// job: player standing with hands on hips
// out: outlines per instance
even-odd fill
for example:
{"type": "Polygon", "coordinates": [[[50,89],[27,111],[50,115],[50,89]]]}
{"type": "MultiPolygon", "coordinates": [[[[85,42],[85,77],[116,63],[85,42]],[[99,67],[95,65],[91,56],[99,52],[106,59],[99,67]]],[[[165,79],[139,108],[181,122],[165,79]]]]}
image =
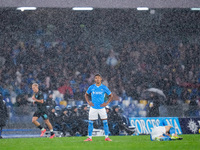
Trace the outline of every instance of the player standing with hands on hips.
{"type": "Polygon", "coordinates": [[[102,78],[100,74],[96,74],[95,77],[95,84],[94,84],[90,86],[85,94],[85,98],[87,102],[90,106],[89,117],[88,134],[89,138],[88,138],[84,141],[92,141],[93,123],[93,121],[98,120],[98,114],[103,122],[104,129],[105,133],[105,141],[112,141],[108,136],[109,129],[107,119],[107,114],[105,108],[112,100],[113,96],[110,90],[106,86],[102,84],[102,78]],[[109,97],[109,98],[107,102],[104,102],[105,92],[109,97]],[[91,93],[91,101],[89,101],[89,96],[91,93]]]}
{"type": "Polygon", "coordinates": [[[34,102],[33,103],[37,104],[37,110],[33,115],[32,121],[34,125],[35,124],[41,131],[41,135],[39,136],[43,136],[46,131],[46,129],[42,127],[38,121],[36,120],[40,117],[42,117],[45,123],[48,127],[51,133],[50,139],[51,137],[52,139],[55,135],[53,131],[53,128],[49,120],[47,115],[46,106],[44,102],[43,94],[40,90],[39,92],[39,85],[37,83],[33,83],[32,85],[32,89],[34,93],[34,96],[33,94],[32,98],[34,102]]]}

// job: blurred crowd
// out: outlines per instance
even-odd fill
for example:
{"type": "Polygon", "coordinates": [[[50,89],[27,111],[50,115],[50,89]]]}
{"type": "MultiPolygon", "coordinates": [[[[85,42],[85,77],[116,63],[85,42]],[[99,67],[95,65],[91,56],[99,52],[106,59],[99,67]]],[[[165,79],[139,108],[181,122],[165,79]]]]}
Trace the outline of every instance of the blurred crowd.
{"type": "Polygon", "coordinates": [[[43,46],[36,47],[32,45],[25,45],[19,42],[12,48],[5,44],[2,49],[1,58],[5,60],[0,70],[1,74],[0,79],[1,77],[0,91],[4,97],[16,97],[16,101],[17,105],[28,103],[24,100],[28,96],[32,95],[31,84],[37,82],[40,86],[41,90],[47,92],[50,90],[58,90],[65,100],[72,98],[76,100],[84,100],[83,96],[89,85],[93,84],[94,74],[99,71],[103,77],[103,83],[109,87],[115,95],[115,100],[126,99],[129,97],[136,100],[140,99],[141,92],[145,89],[152,87],[162,89],[168,98],[167,105],[176,105],[178,101],[195,100],[199,98],[200,69],[199,56],[199,46],[196,44],[185,45],[181,43],[176,47],[169,46],[167,49],[157,45],[153,42],[144,43],[144,42],[125,43],[121,51],[117,52],[111,49],[107,54],[103,48],[97,49],[92,45],[86,50],[83,41],[74,47],[70,46],[63,47],[59,42],[55,47],[47,48],[43,46]]]}
{"type": "MultiPolygon", "coordinates": [[[[4,16],[2,24],[5,28],[1,27],[3,37],[0,49],[0,91],[8,105],[15,106],[27,105],[30,104],[27,100],[32,95],[31,84],[35,82],[39,84],[42,91],[47,95],[54,90],[54,98],[60,98],[61,101],[84,101],[84,94],[89,85],[93,84],[94,74],[98,72],[102,74],[103,78],[103,83],[110,88],[114,95],[114,100],[121,102],[129,99],[138,101],[142,99],[141,95],[144,90],[154,87],[162,90],[167,98],[165,105],[173,106],[185,103],[195,106],[199,106],[200,86],[200,45],[196,42],[169,40],[158,41],[153,38],[154,34],[147,34],[150,36],[145,40],[142,33],[140,39],[134,39],[136,34],[135,30],[141,27],[136,22],[127,21],[134,18],[133,14],[123,19],[116,25],[120,18],[129,12],[124,11],[120,11],[119,16],[115,14],[115,18],[108,15],[109,11],[102,12],[93,14],[93,18],[97,18],[94,26],[91,25],[91,21],[84,12],[82,16],[86,15],[87,21],[79,18],[73,22],[73,16],[68,20],[61,11],[54,17],[44,11],[42,15],[47,15],[42,23],[41,18],[37,17],[38,13],[33,13],[28,20],[28,24],[24,13],[21,18],[19,13],[9,16],[4,16]],[[99,41],[107,40],[102,44],[94,43],[96,38],[99,41]],[[123,40],[115,37],[120,37],[120,33],[124,37],[129,36],[123,40]],[[115,42],[109,42],[113,37],[115,42]],[[119,30],[122,26],[125,30],[119,30]],[[99,16],[104,14],[103,19],[99,16]],[[125,26],[126,24],[135,26],[125,26]],[[9,21],[12,17],[13,21],[9,21]]],[[[130,111],[134,108],[130,106],[130,111]]],[[[76,14],[77,17],[82,14],[76,14]]]]}

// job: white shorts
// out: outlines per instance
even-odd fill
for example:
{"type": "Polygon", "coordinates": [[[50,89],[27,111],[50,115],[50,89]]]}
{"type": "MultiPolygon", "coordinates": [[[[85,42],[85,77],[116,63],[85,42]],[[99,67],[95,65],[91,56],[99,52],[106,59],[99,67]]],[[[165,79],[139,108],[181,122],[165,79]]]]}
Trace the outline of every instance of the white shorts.
{"type": "Polygon", "coordinates": [[[95,109],[91,107],[90,106],[89,115],[89,120],[97,120],[98,119],[98,115],[99,115],[101,119],[107,119],[107,115],[106,110],[105,108],[99,109],[95,109]]]}
{"type": "Polygon", "coordinates": [[[165,126],[157,126],[159,127],[155,127],[153,128],[151,134],[150,132],[152,140],[155,140],[155,138],[160,136],[167,133],[166,132],[165,126]]]}

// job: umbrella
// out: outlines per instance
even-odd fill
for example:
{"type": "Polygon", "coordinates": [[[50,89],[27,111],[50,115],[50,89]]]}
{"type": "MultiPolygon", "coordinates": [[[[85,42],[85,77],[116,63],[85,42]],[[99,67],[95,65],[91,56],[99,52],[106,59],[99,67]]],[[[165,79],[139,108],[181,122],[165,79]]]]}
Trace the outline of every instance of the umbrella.
{"type": "Polygon", "coordinates": [[[147,89],[147,91],[153,92],[158,94],[162,96],[166,99],[166,97],[162,90],[155,88],[149,88],[151,89],[147,89]]]}
{"type": "Polygon", "coordinates": [[[166,97],[162,90],[155,88],[150,88],[142,92],[141,97],[143,99],[144,99],[148,100],[150,97],[152,92],[153,93],[157,96],[158,96],[158,99],[163,101],[164,103],[166,101],[166,97]]]}

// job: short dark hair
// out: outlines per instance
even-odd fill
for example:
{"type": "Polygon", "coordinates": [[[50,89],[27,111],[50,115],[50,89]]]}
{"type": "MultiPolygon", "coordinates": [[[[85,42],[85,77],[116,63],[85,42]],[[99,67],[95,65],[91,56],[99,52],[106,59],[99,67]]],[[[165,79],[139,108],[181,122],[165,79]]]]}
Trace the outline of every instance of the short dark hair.
{"type": "Polygon", "coordinates": [[[98,76],[102,77],[98,72],[97,74],[96,72],[95,77],[98,76]]]}

